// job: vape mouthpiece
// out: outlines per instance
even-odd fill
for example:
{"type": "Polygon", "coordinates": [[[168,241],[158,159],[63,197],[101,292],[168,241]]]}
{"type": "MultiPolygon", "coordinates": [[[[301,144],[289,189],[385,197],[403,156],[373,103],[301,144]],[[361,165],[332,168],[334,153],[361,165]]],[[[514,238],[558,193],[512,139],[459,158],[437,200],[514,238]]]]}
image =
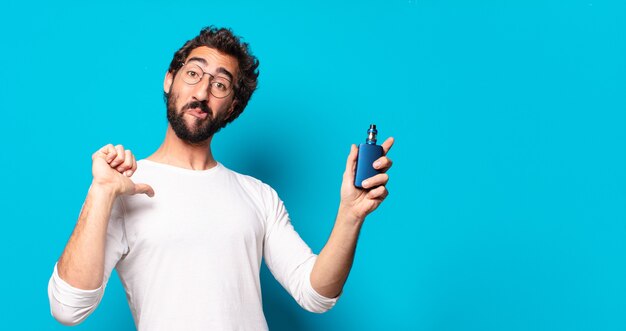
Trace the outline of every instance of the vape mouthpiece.
{"type": "Polygon", "coordinates": [[[377,141],[377,133],[376,126],[375,124],[371,124],[367,132],[368,132],[368,135],[366,141],[367,144],[373,144],[375,145],[377,141]]]}

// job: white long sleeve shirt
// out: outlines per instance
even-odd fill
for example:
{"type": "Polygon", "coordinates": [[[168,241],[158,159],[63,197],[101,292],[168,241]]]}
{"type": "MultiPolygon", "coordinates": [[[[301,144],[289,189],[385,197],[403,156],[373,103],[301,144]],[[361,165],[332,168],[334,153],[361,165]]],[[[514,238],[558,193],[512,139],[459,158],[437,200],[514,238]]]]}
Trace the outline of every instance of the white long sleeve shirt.
{"type": "Polygon", "coordinates": [[[151,185],[156,194],[152,199],[143,194],[116,198],[107,229],[103,285],[96,290],[83,290],[72,287],[60,278],[55,265],[48,289],[52,315],[63,324],[73,325],[82,322],[99,304],[112,269],[116,268],[125,289],[131,311],[138,330],[268,330],[263,312],[259,274],[262,257],[273,275],[304,309],[314,312],[323,312],[333,307],[338,298],[326,298],[316,292],[310,284],[310,273],[317,257],[294,230],[284,205],[272,188],[256,179],[231,171],[220,164],[208,170],[197,171],[180,168],[147,160],[140,160],[132,181],[151,185]]]}

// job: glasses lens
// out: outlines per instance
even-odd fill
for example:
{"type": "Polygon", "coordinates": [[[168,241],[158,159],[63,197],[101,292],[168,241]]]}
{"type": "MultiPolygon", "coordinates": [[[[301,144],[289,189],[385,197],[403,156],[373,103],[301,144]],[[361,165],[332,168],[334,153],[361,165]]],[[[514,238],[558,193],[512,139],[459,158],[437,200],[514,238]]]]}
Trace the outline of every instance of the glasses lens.
{"type": "Polygon", "coordinates": [[[194,64],[186,64],[181,68],[181,72],[183,80],[188,84],[192,84],[192,85],[197,83],[201,80],[203,75],[203,70],[202,72],[201,68],[194,64]]]}
{"type": "Polygon", "coordinates": [[[218,98],[223,98],[229,95],[231,90],[231,82],[228,80],[224,78],[220,77],[215,77],[211,82],[211,94],[218,98]]]}

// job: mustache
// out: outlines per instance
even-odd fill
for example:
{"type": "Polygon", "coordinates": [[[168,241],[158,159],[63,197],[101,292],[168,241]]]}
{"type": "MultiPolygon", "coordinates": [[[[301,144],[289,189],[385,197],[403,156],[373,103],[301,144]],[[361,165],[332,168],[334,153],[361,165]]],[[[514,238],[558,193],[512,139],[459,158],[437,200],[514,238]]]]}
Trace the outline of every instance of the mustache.
{"type": "Polygon", "coordinates": [[[197,101],[193,101],[185,105],[182,109],[182,111],[184,111],[190,109],[197,108],[201,110],[203,112],[210,114],[212,114],[212,111],[208,105],[204,102],[197,101]]]}

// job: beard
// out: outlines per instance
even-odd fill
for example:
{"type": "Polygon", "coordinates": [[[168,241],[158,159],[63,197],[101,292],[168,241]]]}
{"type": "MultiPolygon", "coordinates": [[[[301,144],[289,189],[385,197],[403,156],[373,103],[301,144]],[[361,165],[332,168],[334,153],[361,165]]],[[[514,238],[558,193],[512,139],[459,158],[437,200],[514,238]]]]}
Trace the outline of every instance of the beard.
{"type": "Polygon", "coordinates": [[[178,138],[190,144],[198,145],[211,137],[228,123],[226,111],[215,115],[206,102],[201,102],[197,101],[191,102],[183,106],[179,112],[176,108],[176,102],[179,96],[171,92],[164,95],[167,107],[167,118],[173,130],[178,138]],[[208,114],[205,119],[196,118],[190,126],[184,118],[185,110],[197,108],[208,114]]]}

